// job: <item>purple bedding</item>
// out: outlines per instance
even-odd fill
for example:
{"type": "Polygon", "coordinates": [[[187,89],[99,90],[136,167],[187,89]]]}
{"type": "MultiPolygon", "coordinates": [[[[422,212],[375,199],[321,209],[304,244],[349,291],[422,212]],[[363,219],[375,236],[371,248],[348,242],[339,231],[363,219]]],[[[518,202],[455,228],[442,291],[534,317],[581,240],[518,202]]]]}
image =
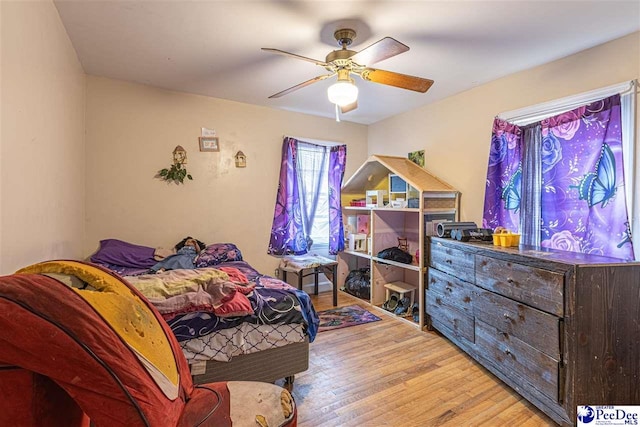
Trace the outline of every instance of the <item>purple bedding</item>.
{"type": "Polygon", "coordinates": [[[120,265],[101,262],[93,262],[104,267],[122,276],[135,276],[144,274],[149,272],[149,268],[131,267],[127,267],[120,265]]]}
{"type": "Polygon", "coordinates": [[[200,312],[181,314],[167,321],[179,342],[202,336],[218,330],[234,327],[244,322],[255,324],[284,324],[299,323],[305,325],[310,342],[314,341],[317,330],[319,319],[307,294],[294,288],[281,280],[268,276],[260,274],[247,263],[242,261],[220,263],[217,267],[234,267],[243,272],[251,282],[255,282],[256,286],[247,296],[254,311],[253,314],[240,317],[219,317],[211,312],[200,312]]]}
{"type": "Polygon", "coordinates": [[[130,243],[116,239],[106,239],[100,241],[100,246],[97,252],[90,258],[92,262],[104,265],[118,266],[128,268],[141,269],[146,268],[147,270],[156,263],[154,256],[155,249],[150,247],[143,246],[130,243]]]}
{"type": "MultiPolygon", "coordinates": [[[[253,310],[253,314],[234,317],[218,317],[211,311],[202,311],[179,314],[167,321],[179,342],[203,336],[215,331],[236,326],[244,322],[255,324],[289,324],[294,323],[303,324],[311,342],[315,339],[319,322],[319,319],[307,294],[278,279],[261,274],[242,259],[240,251],[233,244],[215,244],[207,254],[207,263],[215,268],[232,267],[241,271],[249,281],[255,283],[255,288],[246,295],[253,310]],[[229,261],[221,262],[224,258],[229,261]]],[[[123,276],[135,276],[148,273],[150,268],[144,266],[152,261],[154,266],[153,249],[130,244],[115,239],[101,240],[101,248],[90,260],[123,276]],[[119,255],[118,250],[124,252],[119,255]]]]}

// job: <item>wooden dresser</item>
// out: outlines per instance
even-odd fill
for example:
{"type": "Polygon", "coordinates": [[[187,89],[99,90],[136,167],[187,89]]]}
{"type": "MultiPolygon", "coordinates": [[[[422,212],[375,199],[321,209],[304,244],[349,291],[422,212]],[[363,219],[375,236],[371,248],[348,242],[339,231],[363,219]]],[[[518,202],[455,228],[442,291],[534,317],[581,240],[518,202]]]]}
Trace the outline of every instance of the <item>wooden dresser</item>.
{"type": "Polygon", "coordinates": [[[611,258],[528,247],[500,248],[484,242],[468,243],[434,237],[427,240],[428,274],[425,302],[429,325],[436,329],[502,380],[560,424],[575,425],[577,405],[640,405],[640,263],[625,263],[611,258]]]}

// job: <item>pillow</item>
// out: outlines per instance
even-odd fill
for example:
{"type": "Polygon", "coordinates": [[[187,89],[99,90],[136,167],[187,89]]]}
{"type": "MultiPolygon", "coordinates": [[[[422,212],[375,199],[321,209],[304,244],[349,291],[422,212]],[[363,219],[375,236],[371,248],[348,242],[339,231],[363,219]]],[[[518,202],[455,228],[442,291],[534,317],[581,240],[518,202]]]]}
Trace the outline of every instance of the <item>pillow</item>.
{"type": "Polygon", "coordinates": [[[91,262],[106,264],[114,264],[119,266],[135,268],[149,268],[156,264],[154,257],[154,248],[137,245],[115,239],[106,239],[100,241],[100,246],[97,252],[91,256],[91,262]]]}
{"type": "Polygon", "coordinates": [[[212,244],[206,247],[198,256],[195,262],[196,268],[211,267],[224,262],[239,261],[243,260],[241,252],[233,243],[218,243],[216,244],[212,244]]]}

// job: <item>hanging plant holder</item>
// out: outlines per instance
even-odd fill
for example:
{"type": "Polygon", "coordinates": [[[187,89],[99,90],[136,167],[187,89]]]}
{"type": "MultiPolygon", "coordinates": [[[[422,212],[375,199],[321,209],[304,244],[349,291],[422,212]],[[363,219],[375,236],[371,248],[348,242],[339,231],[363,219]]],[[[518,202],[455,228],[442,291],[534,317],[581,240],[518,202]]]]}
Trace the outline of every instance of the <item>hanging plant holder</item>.
{"type": "Polygon", "coordinates": [[[174,164],[178,164],[178,163],[183,165],[187,163],[187,153],[185,149],[181,146],[180,145],[176,146],[173,152],[173,160],[174,164]]]}
{"type": "Polygon", "coordinates": [[[179,184],[183,184],[185,179],[193,180],[192,175],[188,173],[184,166],[187,162],[186,150],[178,144],[173,152],[173,164],[168,168],[161,169],[155,176],[165,181],[172,182],[179,184]]]}

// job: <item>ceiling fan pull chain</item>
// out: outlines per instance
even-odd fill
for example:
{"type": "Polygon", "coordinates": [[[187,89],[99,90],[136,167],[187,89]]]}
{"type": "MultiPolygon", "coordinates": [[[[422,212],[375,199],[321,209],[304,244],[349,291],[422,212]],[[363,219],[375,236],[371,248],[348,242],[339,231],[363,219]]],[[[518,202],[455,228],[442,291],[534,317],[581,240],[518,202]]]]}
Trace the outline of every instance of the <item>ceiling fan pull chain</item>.
{"type": "Polygon", "coordinates": [[[336,122],[340,122],[340,106],[339,108],[338,104],[334,104],[335,108],[336,120],[336,122]]]}

